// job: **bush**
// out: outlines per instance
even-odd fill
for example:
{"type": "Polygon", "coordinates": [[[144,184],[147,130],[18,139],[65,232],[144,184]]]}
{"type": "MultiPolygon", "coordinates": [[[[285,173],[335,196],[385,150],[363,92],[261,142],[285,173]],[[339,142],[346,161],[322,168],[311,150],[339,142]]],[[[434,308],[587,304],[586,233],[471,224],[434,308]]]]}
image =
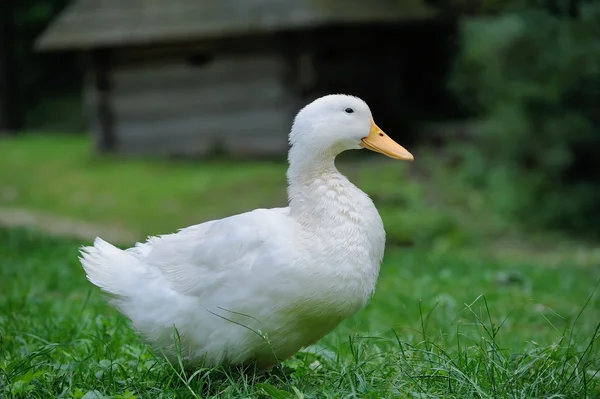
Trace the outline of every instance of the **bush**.
{"type": "Polygon", "coordinates": [[[491,198],[495,205],[526,222],[545,227],[556,227],[600,236],[600,85],[600,4],[586,3],[574,8],[573,3],[563,11],[540,6],[524,8],[492,17],[466,20],[461,27],[461,45],[450,87],[481,119],[476,139],[477,151],[470,151],[472,158],[463,165],[478,165],[466,172],[471,181],[491,190],[491,198]]]}

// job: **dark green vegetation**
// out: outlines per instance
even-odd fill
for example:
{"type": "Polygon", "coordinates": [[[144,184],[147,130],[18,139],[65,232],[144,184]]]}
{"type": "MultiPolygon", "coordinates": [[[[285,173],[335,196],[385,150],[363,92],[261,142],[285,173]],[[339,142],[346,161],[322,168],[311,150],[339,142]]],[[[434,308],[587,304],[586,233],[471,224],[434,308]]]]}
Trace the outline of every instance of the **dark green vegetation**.
{"type": "Polygon", "coordinates": [[[502,196],[491,196],[494,209],[532,226],[557,229],[598,237],[600,220],[600,122],[600,52],[596,50],[600,44],[600,3],[589,1],[516,1],[502,14],[495,18],[466,20],[462,22],[461,46],[451,84],[458,96],[481,120],[476,129],[477,135],[470,151],[459,151],[463,156],[462,169],[468,181],[473,185],[493,193],[502,192],[502,196]]]}

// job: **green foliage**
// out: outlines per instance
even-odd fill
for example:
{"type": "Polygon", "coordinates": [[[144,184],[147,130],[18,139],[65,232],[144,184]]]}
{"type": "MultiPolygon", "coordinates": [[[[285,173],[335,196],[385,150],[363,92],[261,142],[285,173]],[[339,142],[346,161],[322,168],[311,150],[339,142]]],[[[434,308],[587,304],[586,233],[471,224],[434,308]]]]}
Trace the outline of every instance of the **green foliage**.
{"type": "Polygon", "coordinates": [[[72,52],[39,52],[34,49],[34,42],[39,36],[67,5],[71,0],[14,0],[13,10],[8,10],[14,37],[10,44],[13,50],[15,75],[11,77],[18,89],[14,101],[23,107],[25,125],[30,129],[49,128],[57,128],[78,132],[84,129],[83,117],[80,112],[80,95],[82,75],[79,55],[72,52]]]}
{"type": "Polygon", "coordinates": [[[600,391],[600,366],[598,322],[600,318],[600,296],[595,292],[600,270],[575,261],[565,262],[551,268],[541,263],[516,263],[510,259],[494,261],[478,256],[474,258],[454,252],[433,253],[419,249],[391,249],[386,255],[376,293],[367,307],[314,346],[288,359],[282,368],[264,376],[246,375],[219,368],[186,373],[150,352],[133,331],[125,318],[109,307],[97,288],[88,283],[77,259],[79,241],[54,239],[27,231],[0,229],[0,390],[3,398],[246,398],[489,398],[596,397],[600,391]]]}
{"type": "MultiPolygon", "coordinates": [[[[36,53],[33,47],[34,41],[68,3],[70,0],[19,0],[14,3],[14,10],[12,10],[12,20],[14,27],[15,42],[11,44],[16,47],[16,61],[19,68],[20,77],[25,90],[25,95],[30,95],[37,91],[34,85],[44,84],[50,87],[56,83],[49,81],[44,82],[43,79],[49,77],[47,69],[51,68],[56,74],[57,63],[65,58],[49,55],[43,56],[36,53]]],[[[72,65],[63,66],[63,72],[73,72],[72,65]]],[[[59,79],[61,83],[66,81],[67,75],[63,79],[59,79]]]]}
{"type": "Polygon", "coordinates": [[[425,0],[425,2],[430,4],[443,11],[450,14],[467,15],[472,15],[493,14],[505,9],[517,3],[520,0],[425,0]]]}
{"type": "Polygon", "coordinates": [[[466,164],[471,181],[491,190],[491,198],[498,207],[528,223],[598,235],[600,219],[600,111],[600,3],[581,3],[577,9],[569,2],[557,2],[557,7],[527,7],[492,18],[465,20],[462,27],[462,46],[451,83],[454,90],[481,118],[477,140],[477,151],[472,151],[466,164]]]}

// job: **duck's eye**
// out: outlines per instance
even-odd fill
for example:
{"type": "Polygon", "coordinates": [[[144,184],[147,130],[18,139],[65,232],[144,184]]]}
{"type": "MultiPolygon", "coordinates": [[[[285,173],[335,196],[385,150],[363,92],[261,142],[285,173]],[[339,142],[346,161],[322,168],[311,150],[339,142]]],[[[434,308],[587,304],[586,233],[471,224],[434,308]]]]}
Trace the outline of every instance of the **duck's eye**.
{"type": "Polygon", "coordinates": [[[354,112],[355,111],[351,108],[346,108],[345,111],[346,113],[350,114],[354,112]]]}

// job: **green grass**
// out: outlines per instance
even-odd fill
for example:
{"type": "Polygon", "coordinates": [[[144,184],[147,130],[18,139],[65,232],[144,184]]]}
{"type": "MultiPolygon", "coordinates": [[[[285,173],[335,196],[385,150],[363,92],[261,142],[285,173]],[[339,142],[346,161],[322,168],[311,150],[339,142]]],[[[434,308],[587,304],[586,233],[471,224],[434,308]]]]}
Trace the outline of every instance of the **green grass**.
{"type": "MultiPolygon", "coordinates": [[[[339,168],[374,198],[386,225],[388,244],[377,292],[367,307],[317,344],[285,362],[283,367],[265,376],[241,375],[218,369],[185,374],[142,345],[124,318],[107,305],[97,289],[87,282],[77,259],[80,240],[51,237],[26,230],[0,228],[0,398],[92,398],[94,393],[117,398],[206,397],[355,398],[585,398],[600,397],[600,354],[599,346],[600,294],[596,290],[600,277],[599,251],[586,244],[544,234],[520,231],[487,211],[485,197],[461,185],[440,155],[420,150],[414,165],[384,161],[360,161],[347,157],[339,168]]],[[[240,162],[220,160],[201,162],[92,157],[87,139],[67,136],[28,136],[0,142],[0,206],[26,209],[128,229],[142,235],[162,233],[205,220],[260,207],[278,206],[285,203],[285,162],[240,162]]]]}
{"type": "Polygon", "coordinates": [[[123,159],[94,156],[88,138],[79,136],[26,135],[15,140],[0,141],[0,206],[16,206],[132,230],[142,236],[169,232],[177,228],[201,222],[209,218],[226,216],[230,213],[238,213],[260,206],[269,206],[285,203],[285,164],[281,162],[247,162],[241,165],[235,162],[213,161],[200,164],[195,162],[139,159],[123,159]]]}
{"type": "Polygon", "coordinates": [[[369,398],[402,397],[434,398],[503,397],[527,398],[550,397],[600,397],[600,356],[597,327],[600,320],[600,295],[594,292],[600,276],[599,268],[572,263],[550,268],[539,264],[517,264],[466,257],[449,252],[430,253],[422,249],[393,249],[387,254],[376,294],[365,310],[345,322],[310,351],[300,353],[284,363],[285,369],[263,377],[243,376],[221,370],[199,370],[195,375],[185,374],[151,353],[137,338],[124,318],[106,304],[98,290],[87,282],[77,260],[78,241],[50,238],[23,230],[0,230],[0,333],[0,391],[8,398],[82,397],[93,390],[109,397],[167,398],[172,397],[265,397],[265,390],[273,397],[365,397],[369,398]]]}

